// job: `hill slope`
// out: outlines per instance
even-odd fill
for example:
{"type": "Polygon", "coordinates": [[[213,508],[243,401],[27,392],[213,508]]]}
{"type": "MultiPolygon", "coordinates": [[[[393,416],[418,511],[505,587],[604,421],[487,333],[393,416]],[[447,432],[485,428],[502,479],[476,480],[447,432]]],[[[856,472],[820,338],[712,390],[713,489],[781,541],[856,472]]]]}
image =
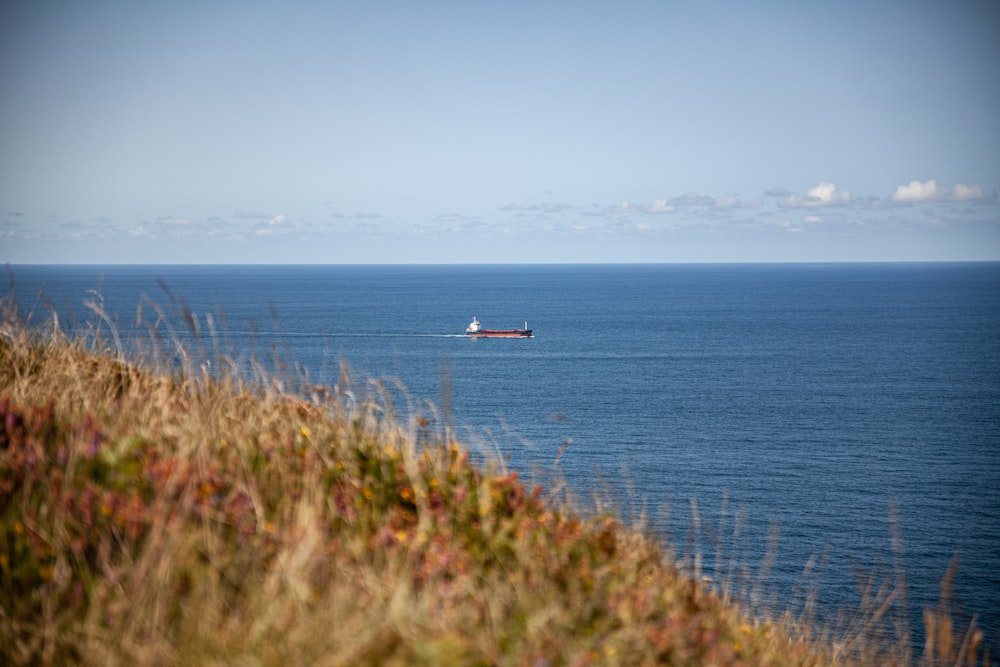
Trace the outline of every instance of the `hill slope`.
{"type": "MultiPolygon", "coordinates": [[[[286,393],[279,382],[244,383],[230,374],[211,378],[204,369],[149,369],[52,332],[40,336],[7,312],[0,351],[0,660],[6,664],[483,665],[701,664],[738,665],[904,664],[911,661],[905,643],[873,632],[880,619],[861,632],[820,642],[799,625],[755,619],[681,572],[668,551],[642,531],[608,516],[587,516],[509,474],[471,462],[468,451],[438,426],[431,409],[401,418],[375,385],[356,387],[345,374],[336,388],[313,388],[308,399],[286,393]]],[[[931,639],[926,664],[976,662],[977,634],[955,637],[945,618],[930,613],[931,639]]]]}

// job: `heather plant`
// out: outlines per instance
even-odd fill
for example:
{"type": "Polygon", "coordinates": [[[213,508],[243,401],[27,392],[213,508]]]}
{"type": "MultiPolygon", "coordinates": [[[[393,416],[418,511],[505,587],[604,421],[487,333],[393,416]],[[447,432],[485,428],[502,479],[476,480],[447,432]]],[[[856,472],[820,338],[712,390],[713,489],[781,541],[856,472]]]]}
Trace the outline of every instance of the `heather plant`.
{"type": "MultiPolygon", "coordinates": [[[[224,665],[599,665],[688,664],[747,665],[910,664],[909,644],[869,633],[863,624],[850,634],[832,636],[792,616],[757,616],[735,596],[707,587],[641,526],[625,524],[611,512],[581,509],[562,494],[532,487],[499,465],[473,458],[429,403],[413,404],[401,415],[383,385],[355,382],[345,368],[335,386],[321,387],[270,376],[257,364],[251,382],[223,359],[210,370],[177,345],[177,336],[149,336],[169,351],[126,360],[120,340],[109,346],[99,325],[85,338],[69,338],[57,328],[29,329],[8,299],[0,342],[0,660],[3,664],[224,665]]],[[[929,612],[925,664],[977,664],[981,635],[955,632],[946,613],[929,612]]],[[[887,602],[875,596],[875,612],[887,602]]]]}

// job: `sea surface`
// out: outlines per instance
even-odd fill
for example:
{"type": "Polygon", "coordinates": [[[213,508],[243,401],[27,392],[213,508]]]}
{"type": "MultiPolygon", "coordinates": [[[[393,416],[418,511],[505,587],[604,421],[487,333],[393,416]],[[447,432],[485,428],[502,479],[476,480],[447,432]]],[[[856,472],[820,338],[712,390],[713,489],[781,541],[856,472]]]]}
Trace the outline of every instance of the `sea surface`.
{"type": "Polygon", "coordinates": [[[1000,263],[924,264],[381,266],[13,266],[15,298],[41,323],[58,316],[62,328],[86,331],[100,319],[84,302],[93,298],[124,341],[165,314],[174,334],[189,343],[195,327],[203,340],[224,339],[235,356],[277,358],[314,384],[336,385],[345,360],[362,387],[366,378],[398,379],[408,390],[401,402],[431,400],[462,438],[487,452],[495,451],[526,478],[549,481],[555,468],[584,499],[596,493],[631,517],[642,511],[678,552],[702,551],[702,574],[719,583],[731,572],[730,555],[753,572],[768,569],[765,597],[780,605],[799,604],[815,584],[820,610],[857,607],[857,583],[876,571],[882,578],[905,574],[914,626],[919,626],[920,607],[937,604],[941,581],[954,557],[959,558],[951,604],[960,620],[976,615],[996,655],[1000,636],[1000,263]],[[462,334],[474,315],[488,328],[532,327],[533,339],[469,339],[462,334]],[[697,511],[703,530],[692,532],[697,511]]]}

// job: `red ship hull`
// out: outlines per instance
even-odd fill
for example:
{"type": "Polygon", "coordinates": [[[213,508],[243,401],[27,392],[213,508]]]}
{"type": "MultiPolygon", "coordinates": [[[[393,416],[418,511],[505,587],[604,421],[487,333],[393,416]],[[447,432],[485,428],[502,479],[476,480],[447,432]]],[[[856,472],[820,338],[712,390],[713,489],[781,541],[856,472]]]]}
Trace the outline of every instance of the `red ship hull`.
{"type": "Polygon", "coordinates": [[[482,329],[476,332],[470,332],[466,334],[470,337],[479,338],[532,338],[532,330],[528,329],[504,330],[492,330],[482,329]]]}

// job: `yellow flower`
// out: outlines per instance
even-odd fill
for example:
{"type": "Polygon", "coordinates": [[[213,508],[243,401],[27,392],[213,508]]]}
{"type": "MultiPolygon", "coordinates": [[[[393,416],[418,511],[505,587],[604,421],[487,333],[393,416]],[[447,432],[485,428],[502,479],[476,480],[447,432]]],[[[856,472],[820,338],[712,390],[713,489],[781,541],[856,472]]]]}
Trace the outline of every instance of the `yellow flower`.
{"type": "Polygon", "coordinates": [[[311,436],[311,432],[309,428],[305,426],[301,426],[300,431],[301,435],[305,438],[309,438],[311,436]]]}

